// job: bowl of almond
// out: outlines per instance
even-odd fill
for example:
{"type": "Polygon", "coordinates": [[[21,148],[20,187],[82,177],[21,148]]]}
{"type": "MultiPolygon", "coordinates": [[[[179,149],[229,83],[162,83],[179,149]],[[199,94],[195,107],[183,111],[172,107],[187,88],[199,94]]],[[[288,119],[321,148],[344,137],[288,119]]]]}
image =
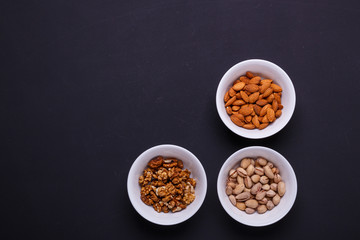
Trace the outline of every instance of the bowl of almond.
{"type": "Polygon", "coordinates": [[[161,225],[172,225],[180,223],[187,220],[195,214],[201,206],[205,198],[207,187],[207,181],[205,171],[202,165],[195,155],[186,149],[179,146],[168,144],[153,147],[140,154],[131,166],[128,176],[127,183],[127,188],[130,201],[137,212],[145,219],[153,223],[161,225]]]}
{"type": "Polygon", "coordinates": [[[230,68],[223,76],[218,86],[216,96],[216,103],[218,114],[225,125],[232,131],[238,135],[252,139],[258,139],[268,137],[278,132],[285,127],[291,118],[295,109],[296,97],[294,86],[290,78],[285,71],[275,64],[266,60],[254,59],[250,59],[239,63],[230,68]]]}

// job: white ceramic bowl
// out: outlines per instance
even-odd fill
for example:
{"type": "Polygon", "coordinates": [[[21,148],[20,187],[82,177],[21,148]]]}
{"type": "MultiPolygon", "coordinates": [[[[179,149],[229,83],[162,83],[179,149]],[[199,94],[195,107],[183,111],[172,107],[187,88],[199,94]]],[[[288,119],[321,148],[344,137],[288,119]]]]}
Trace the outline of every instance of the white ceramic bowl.
{"type": "Polygon", "coordinates": [[[240,150],[231,155],[224,163],[219,173],[217,183],[217,190],[219,199],[224,209],[232,218],[241,223],[250,226],[254,226],[258,227],[272,224],[283,218],[291,209],[295,201],[297,193],[297,182],[295,174],[289,162],[279,153],[269,148],[258,146],[252,146],[240,150]],[[226,183],[230,169],[239,166],[240,160],[245,157],[250,157],[254,158],[259,157],[263,157],[272,162],[280,170],[280,174],[286,186],[286,193],[281,199],[280,203],[271,210],[266,212],[263,214],[259,214],[256,212],[252,214],[248,214],[238,209],[233,205],[231,203],[225,191],[226,183]]]}
{"type": "Polygon", "coordinates": [[[190,151],[178,146],[165,144],[167,145],[159,145],[151,148],[142,153],[134,162],[132,165],[128,175],[127,184],[128,195],[133,206],[139,214],[150,222],[161,225],[172,225],[180,223],[188,219],[196,213],[204,201],[207,189],[207,180],[204,168],[198,159],[190,151]],[[143,174],[143,170],[147,167],[147,164],[150,160],[159,155],[166,157],[173,157],[182,160],[185,168],[189,169],[191,173],[190,177],[194,178],[197,183],[195,189],[195,200],[183,210],[175,213],[159,213],[154,210],[152,206],[145,205],[140,198],[140,186],[138,182],[139,177],[143,174]]]}
{"type": "Polygon", "coordinates": [[[278,66],[268,61],[257,59],[253,59],[240,62],[229,69],[222,78],[217,88],[216,99],[217,110],[221,119],[229,129],[238,135],[252,139],[258,139],[270,136],[281,130],[289,121],[294,111],[296,99],[295,90],[291,80],[284,70],[283,70],[278,66]],[[270,78],[277,84],[281,86],[283,90],[282,95],[282,104],[284,107],[282,111],[282,115],[266,128],[262,130],[257,129],[249,130],[235,125],[231,120],[225,109],[224,97],[225,93],[229,90],[235,80],[242,75],[245,75],[246,71],[250,71],[264,78],[270,78]]]}

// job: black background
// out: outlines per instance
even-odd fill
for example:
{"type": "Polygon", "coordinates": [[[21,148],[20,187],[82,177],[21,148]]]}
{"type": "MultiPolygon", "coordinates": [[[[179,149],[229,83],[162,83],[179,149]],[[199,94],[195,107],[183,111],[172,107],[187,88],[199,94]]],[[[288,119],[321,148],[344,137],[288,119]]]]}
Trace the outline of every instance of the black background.
{"type": "Polygon", "coordinates": [[[177,1],[173,0],[135,1],[97,1],[1,1],[0,10],[1,76],[0,80],[1,192],[1,239],[196,239],[288,239],[357,237],[359,233],[359,132],[360,5],[358,1],[264,1],[260,0],[234,1],[177,1]],[[165,143],[171,143],[187,148],[199,158],[205,168],[208,179],[207,196],[200,210],[189,220],[176,226],[164,227],[149,223],[136,212],[129,201],[126,188],[127,175],[131,165],[138,155],[150,147],[165,143]],[[282,220],[271,226],[259,228],[247,227],[235,221],[223,210],[216,193],[217,174],[225,160],[235,151],[251,145],[267,146],[283,154],[294,168],[298,182],[298,195],[292,210],[282,220]],[[291,121],[280,133],[262,140],[250,140],[237,136],[227,129],[218,116],[215,105],[216,88],[223,74],[236,63],[253,58],[269,60],[283,68],[293,81],[297,96],[297,105],[291,121]]]}

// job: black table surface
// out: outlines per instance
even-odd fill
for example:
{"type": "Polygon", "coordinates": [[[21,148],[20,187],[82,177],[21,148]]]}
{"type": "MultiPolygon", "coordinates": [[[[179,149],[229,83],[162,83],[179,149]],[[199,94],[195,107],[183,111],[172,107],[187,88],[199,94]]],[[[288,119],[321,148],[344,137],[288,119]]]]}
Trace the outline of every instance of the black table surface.
{"type": "Polygon", "coordinates": [[[360,14],[360,1],[308,1],[262,0],[184,1],[167,0],[141,1],[92,0],[88,1],[0,1],[1,78],[0,83],[0,133],[1,139],[0,164],[1,239],[215,239],[271,239],[356,238],[359,233],[359,124],[360,14]],[[153,224],[142,218],[130,204],[126,187],[127,175],[133,161],[146,149],[164,143],[179,145],[189,150],[199,158],[205,168],[208,180],[208,189],[204,203],[197,213],[184,223],[168,227],[153,224]],[[270,226],[258,228],[248,227],[233,220],[220,205],[216,190],[218,172],[226,159],[237,150],[252,145],[266,146],[278,151],[288,159],[295,171],[298,182],[298,195],[293,208],[282,220],[270,226]],[[268,60],[277,64],[287,72],[295,86],[297,101],[293,117],[285,128],[273,136],[258,140],[251,140],[235,135],[220,121],[215,104],[215,94],[220,79],[229,68],[240,61],[254,58],[268,60]]]}

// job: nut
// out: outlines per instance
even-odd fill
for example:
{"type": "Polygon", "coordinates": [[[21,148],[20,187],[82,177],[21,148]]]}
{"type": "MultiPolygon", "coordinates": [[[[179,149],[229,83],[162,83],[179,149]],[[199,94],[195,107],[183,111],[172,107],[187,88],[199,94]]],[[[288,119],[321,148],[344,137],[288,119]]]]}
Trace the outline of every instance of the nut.
{"type": "Polygon", "coordinates": [[[250,199],[245,202],[246,207],[255,209],[255,207],[256,209],[258,205],[258,201],[254,199],[250,199]]]}
{"type": "Polygon", "coordinates": [[[263,190],[259,191],[258,191],[255,198],[257,199],[255,200],[261,200],[265,198],[267,192],[263,190]]]}
{"type": "Polygon", "coordinates": [[[245,188],[244,184],[238,184],[232,191],[233,194],[236,195],[241,194],[239,193],[243,192],[244,188],[245,188]]]}
{"type": "Polygon", "coordinates": [[[271,198],[275,196],[276,194],[273,190],[269,190],[266,192],[266,196],[271,198]]]}
{"type": "Polygon", "coordinates": [[[251,176],[251,180],[255,183],[259,182],[260,180],[260,176],[256,174],[251,176]]]}
{"type": "Polygon", "coordinates": [[[267,164],[265,167],[264,165],[264,172],[266,176],[270,179],[274,179],[274,174],[271,169],[267,164]]]}
{"type": "Polygon", "coordinates": [[[260,176],[264,175],[264,169],[260,167],[255,167],[255,171],[254,169],[255,174],[260,175],[260,176]]]}
{"type": "Polygon", "coordinates": [[[268,210],[272,210],[275,206],[273,202],[270,200],[266,203],[266,206],[268,210]]]}
{"type": "Polygon", "coordinates": [[[237,172],[240,177],[246,177],[247,175],[247,174],[246,170],[241,167],[240,167],[236,169],[237,172]]]}
{"type": "Polygon", "coordinates": [[[286,189],[285,187],[285,183],[282,181],[281,180],[278,184],[278,193],[281,198],[285,193],[286,189]]]}
{"type": "Polygon", "coordinates": [[[246,169],[247,174],[248,176],[252,176],[253,175],[255,170],[254,165],[250,164],[246,169]]]}
{"type": "Polygon", "coordinates": [[[236,204],[236,200],[234,195],[230,195],[229,198],[230,202],[235,206],[236,204]]]}
{"type": "Polygon", "coordinates": [[[277,194],[272,198],[272,202],[273,202],[276,207],[280,202],[281,197],[277,194]]]}
{"type": "Polygon", "coordinates": [[[250,199],[251,194],[249,193],[251,192],[243,192],[241,193],[236,196],[236,200],[241,201],[245,201],[249,199],[250,199]]]}
{"type": "Polygon", "coordinates": [[[256,210],[252,208],[246,208],[245,211],[247,214],[253,214],[256,210]]]}
{"type": "Polygon", "coordinates": [[[253,195],[257,195],[257,193],[261,190],[262,186],[262,184],[260,183],[256,183],[251,189],[250,193],[253,195]]]}
{"type": "Polygon", "coordinates": [[[268,209],[267,209],[266,205],[260,205],[257,207],[257,211],[260,215],[261,214],[265,213],[268,209]]]}
{"type": "Polygon", "coordinates": [[[244,169],[246,169],[251,163],[251,158],[243,158],[240,163],[240,167],[244,169]]]}
{"type": "Polygon", "coordinates": [[[236,205],[237,208],[243,211],[246,209],[246,206],[244,202],[237,202],[236,205]]]}
{"type": "Polygon", "coordinates": [[[246,187],[247,188],[251,188],[253,184],[251,179],[248,175],[245,179],[244,177],[244,183],[246,187]]]}
{"type": "Polygon", "coordinates": [[[227,186],[226,189],[226,193],[228,196],[232,194],[233,190],[230,186],[227,186]]]}

